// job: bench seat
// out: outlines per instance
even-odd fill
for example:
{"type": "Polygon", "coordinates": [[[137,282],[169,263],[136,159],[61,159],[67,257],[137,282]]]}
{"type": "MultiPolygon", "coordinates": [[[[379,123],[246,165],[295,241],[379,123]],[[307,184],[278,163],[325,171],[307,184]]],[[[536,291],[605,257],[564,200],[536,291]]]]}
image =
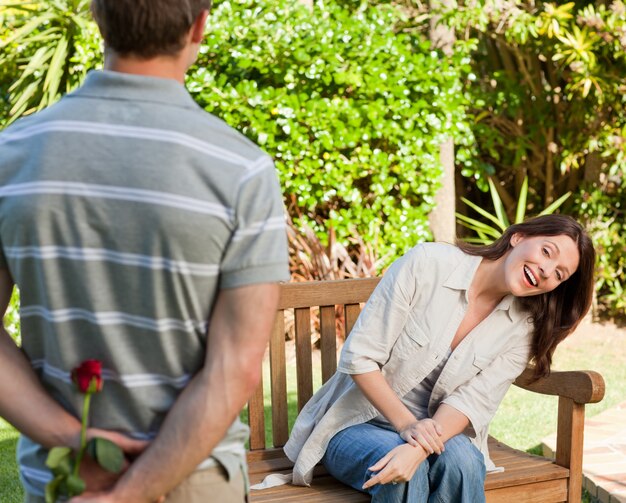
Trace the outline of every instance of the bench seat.
{"type": "MultiPolygon", "coordinates": [[[[488,503],[509,503],[562,502],[567,500],[567,485],[569,470],[556,464],[551,460],[513,449],[491,437],[489,443],[491,456],[496,466],[504,466],[506,471],[491,473],[487,476],[485,487],[488,503]]],[[[289,502],[370,502],[369,496],[354,490],[336,480],[327,474],[323,467],[317,466],[312,484],[310,488],[295,486],[289,484],[251,493],[250,503],[289,502]]],[[[251,484],[260,483],[269,473],[287,473],[291,471],[292,464],[284,455],[281,449],[270,449],[262,453],[250,453],[248,462],[251,484]]]]}

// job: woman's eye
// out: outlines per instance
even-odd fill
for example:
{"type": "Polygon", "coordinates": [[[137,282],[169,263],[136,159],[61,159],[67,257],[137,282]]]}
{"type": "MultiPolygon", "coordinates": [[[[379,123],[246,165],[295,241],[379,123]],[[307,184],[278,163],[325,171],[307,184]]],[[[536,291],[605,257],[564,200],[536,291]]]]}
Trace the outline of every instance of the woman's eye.
{"type": "Polygon", "coordinates": [[[559,281],[563,280],[562,279],[562,274],[558,271],[556,271],[556,276],[559,281]]]}
{"type": "Polygon", "coordinates": [[[543,249],[542,247],[542,250],[544,254],[544,255],[549,256],[549,251],[548,249],[544,247],[543,249]]]}

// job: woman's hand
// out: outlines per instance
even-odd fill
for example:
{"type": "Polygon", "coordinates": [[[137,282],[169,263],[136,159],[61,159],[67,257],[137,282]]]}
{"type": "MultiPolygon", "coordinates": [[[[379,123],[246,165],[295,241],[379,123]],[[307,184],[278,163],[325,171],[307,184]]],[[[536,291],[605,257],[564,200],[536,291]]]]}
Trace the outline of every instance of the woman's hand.
{"type": "Polygon", "coordinates": [[[439,423],[432,419],[426,418],[412,423],[399,432],[400,436],[408,443],[413,446],[419,445],[429,454],[435,453],[440,454],[446,449],[440,437],[443,431],[439,423]]]}
{"type": "Polygon", "coordinates": [[[410,480],[419,466],[426,458],[427,454],[422,447],[403,444],[394,448],[376,463],[368,469],[378,473],[370,478],[362,487],[365,490],[377,484],[383,484],[405,482],[410,480]]]}

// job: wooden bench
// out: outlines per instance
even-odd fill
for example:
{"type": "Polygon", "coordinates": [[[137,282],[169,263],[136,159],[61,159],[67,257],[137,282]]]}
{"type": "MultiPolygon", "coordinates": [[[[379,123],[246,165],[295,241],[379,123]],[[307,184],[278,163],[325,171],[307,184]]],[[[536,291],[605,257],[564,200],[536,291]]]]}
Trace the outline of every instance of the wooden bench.
{"type": "MultiPolygon", "coordinates": [[[[380,278],[282,284],[279,311],[270,343],[269,356],[270,370],[272,446],[266,445],[263,382],[248,404],[248,414],[251,433],[248,461],[252,485],[258,483],[269,473],[289,473],[292,464],[285,456],[281,448],[289,438],[288,415],[285,323],[293,323],[295,330],[295,352],[297,376],[297,407],[299,412],[312,395],[314,378],[311,335],[313,317],[318,316],[319,345],[321,356],[321,378],[323,383],[335,373],[337,361],[337,308],[343,317],[343,326],[338,328],[348,335],[360,312],[361,306],[369,297],[380,278]]],[[[505,472],[488,474],[485,489],[488,503],[579,502],[581,498],[584,404],[600,401],[604,394],[604,381],[598,373],[590,371],[552,372],[550,377],[530,384],[531,372],[527,369],[514,383],[521,388],[539,393],[559,396],[556,459],[552,460],[515,450],[490,437],[490,453],[496,465],[505,467],[505,472]]],[[[250,503],[273,502],[369,502],[369,496],[345,486],[328,475],[322,466],[317,466],[311,488],[286,485],[261,491],[252,491],[250,503]]]]}

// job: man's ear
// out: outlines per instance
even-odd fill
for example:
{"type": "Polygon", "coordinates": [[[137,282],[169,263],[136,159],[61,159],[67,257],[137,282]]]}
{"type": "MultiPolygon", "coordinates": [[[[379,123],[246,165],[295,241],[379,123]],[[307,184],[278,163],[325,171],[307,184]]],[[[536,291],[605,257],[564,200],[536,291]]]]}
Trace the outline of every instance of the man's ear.
{"type": "Polygon", "coordinates": [[[521,233],[517,232],[512,235],[510,241],[510,245],[513,247],[517,245],[523,238],[524,237],[521,233]]]}
{"type": "Polygon", "coordinates": [[[204,32],[207,18],[208,18],[209,12],[208,10],[204,10],[199,13],[194,22],[191,28],[191,42],[198,44],[202,42],[204,36],[204,32]]]}

